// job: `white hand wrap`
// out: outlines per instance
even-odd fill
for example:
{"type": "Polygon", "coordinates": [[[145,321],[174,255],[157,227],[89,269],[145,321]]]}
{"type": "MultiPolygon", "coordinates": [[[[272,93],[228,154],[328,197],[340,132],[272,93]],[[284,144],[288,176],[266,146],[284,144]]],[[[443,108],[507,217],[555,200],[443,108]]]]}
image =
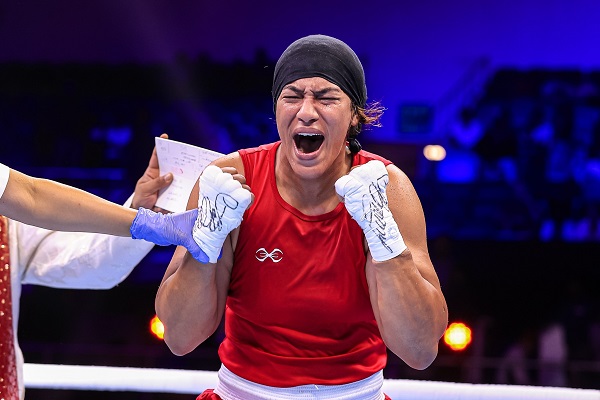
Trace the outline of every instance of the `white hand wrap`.
{"type": "Polygon", "coordinates": [[[218,167],[211,165],[205,168],[200,178],[198,206],[199,210],[198,217],[193,228],[193,238],[200,247],[209,257],[209,263],[216,263],[218,259],[224,242],[228,234],[240,225],[245,211],[251,202],[251,193],[242,186],[231,174],[225,173],[218,167]]]}
{"type": "Polygon", "coordinates": [[[346,209],[363,230],[373,259],[377,261],[386,261],[399,255],[407,248],[401,235],[397,225],[389,208],[386,192],[386,187],[389,181],[389,177],[385,166],[381,161],[374,160],[355,168],[347,175],[343,176],[336,181],[335,186],[336,192],[343,198],[346,209]]]}

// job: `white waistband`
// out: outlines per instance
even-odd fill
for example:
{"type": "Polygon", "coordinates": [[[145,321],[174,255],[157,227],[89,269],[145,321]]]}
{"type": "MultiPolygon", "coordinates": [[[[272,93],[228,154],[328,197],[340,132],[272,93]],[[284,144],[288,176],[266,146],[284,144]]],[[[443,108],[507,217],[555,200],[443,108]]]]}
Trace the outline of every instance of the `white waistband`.
{"type": "Polygon", "coordinates": [[[382,390],[383,380],[383,373],[380,371],[360,381],[341,385],[305,385],[287,388],[272,387],[258,384],[242,378],[230,371],[222,364],[218,374],[219,380],[214,391],[224,400],[289,400],[293,399],[338,400],[384,400],[384,395],[382,390]]]}

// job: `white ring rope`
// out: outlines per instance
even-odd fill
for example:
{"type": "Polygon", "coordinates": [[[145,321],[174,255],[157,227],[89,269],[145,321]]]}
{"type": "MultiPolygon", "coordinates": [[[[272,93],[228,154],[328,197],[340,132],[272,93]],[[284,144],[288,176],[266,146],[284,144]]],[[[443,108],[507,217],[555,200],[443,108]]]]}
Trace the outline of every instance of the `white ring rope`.
{"type": "MultiPolygon", "coordinates": [[[[214,388],[217,380],[217,373],[210,371],[196,371],[188,370],[120,367],[37,364],[26,363],[24,367],[24,379],[26,388],[37,389],[54,389],[170,393],[198,395],[207,388],[214,388]]],[[[394,400],[531,400],[536,399],[553,400],[600,400],[600,390],[529,386],[471,384],[427,381],[386,379],[383,386],[384,392],[394,400]]]]}

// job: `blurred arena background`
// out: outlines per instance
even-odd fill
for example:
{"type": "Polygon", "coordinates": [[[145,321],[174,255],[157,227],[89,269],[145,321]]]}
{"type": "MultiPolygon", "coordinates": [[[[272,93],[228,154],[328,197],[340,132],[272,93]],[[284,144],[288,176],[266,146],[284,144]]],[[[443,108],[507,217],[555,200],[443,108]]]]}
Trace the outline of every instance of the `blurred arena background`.
{"type": "MultiPolygon", "coordinates": [[[[277,140],[270,93],[274,63],[288,44],[302,36],[319,32],[338,37],[354,48],[365,66],[369,99],[381,102],[387,109],[380,127],[361,133],[362,147],[391,159],[411,177],[425,209],[431,254],[448,301],[451,322],[462,322],[471,329],[472,342],[458,351],[441,342],[439,358],[425,371],[413,371],[391,354],[384,376],[393,378],[473,383],[502,383],[600,389],[600,269],[600,52],[598,48],[600,4],[593,0],[477,2],[473,0],[404,2],[311,1],[295,4],[270,0],[264,2],[167,0],[142,1],[8,0],[0,4],[0,161],[24,172],[75,185],[122,204],[145,168],[155,137],[166,131],[172,139],[224,152],[277,140]]],[[[173,248],[155,248],[123,283],[110,291],[59,290],[34,286],[23,287],[19,338],[27,362],[214,370],[219,366],[217,351],[222,331],[187,356],[175,357],[149,329],[154,312],[154,296],[173,248]]],[[[102,393],[28,389],[28,399],[99,399],[102,393]]],[[[191,396],[139,393],[137,399],[187,398],[191,396]]]]}

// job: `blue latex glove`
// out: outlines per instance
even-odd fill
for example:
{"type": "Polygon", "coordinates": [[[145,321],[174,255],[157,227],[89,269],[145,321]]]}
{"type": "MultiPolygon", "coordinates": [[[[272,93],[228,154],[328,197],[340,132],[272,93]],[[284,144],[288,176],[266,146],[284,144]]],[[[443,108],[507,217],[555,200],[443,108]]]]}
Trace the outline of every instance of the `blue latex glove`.
{"type": "Polygon", "coordinates": [[[173,245],[179,245],[185,247],[196,260],[202,263],[208,263],[209,258],[193,239],[192,230],[197,218],[198,213],[198,209],[194,209],[179,213],[164,214],[155,212],[145,208],[140,207],[130,229],[131,235],[133,239],[142,239],[162,246],[173,245]]]}

